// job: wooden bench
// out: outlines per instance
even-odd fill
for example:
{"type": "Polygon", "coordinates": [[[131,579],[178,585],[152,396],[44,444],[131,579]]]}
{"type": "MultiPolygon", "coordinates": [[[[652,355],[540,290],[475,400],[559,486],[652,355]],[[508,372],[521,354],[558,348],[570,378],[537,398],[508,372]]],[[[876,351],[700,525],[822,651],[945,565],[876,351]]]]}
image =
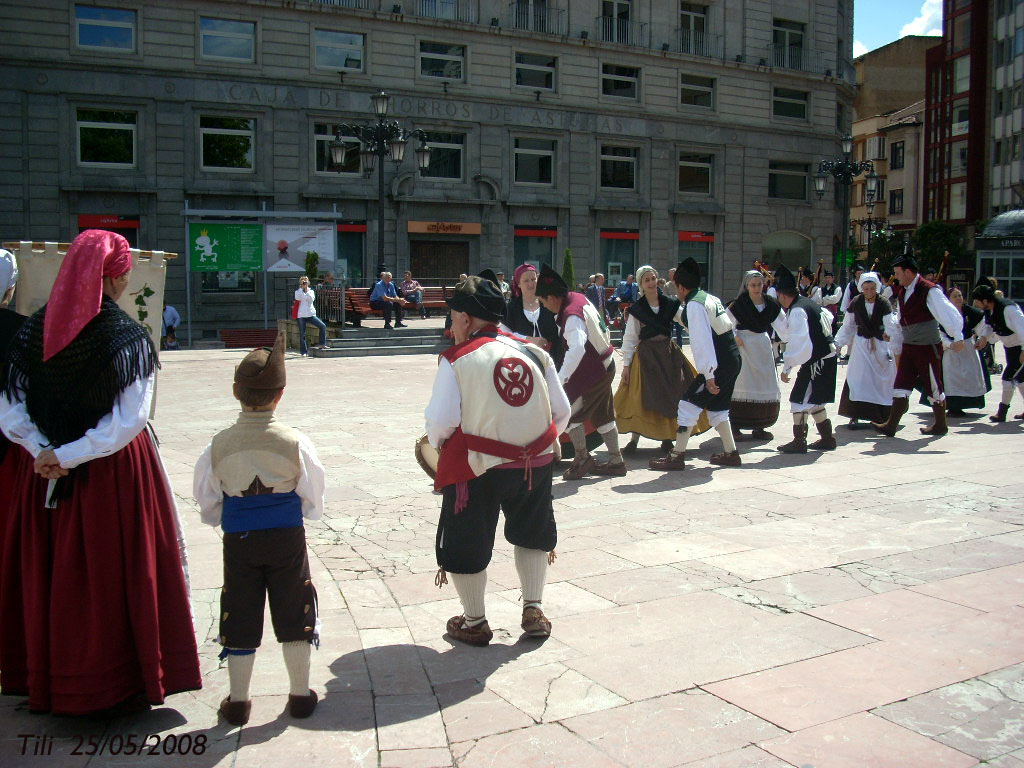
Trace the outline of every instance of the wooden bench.
{"type": "Polygon", "coordinates": [[[273,347],[278,333],[277,329],[220,329],[219,335],[226,348],[235,349],[266,347],[273,347]]]}
{"type": "MultiPolygon", "coordinates": [[[[353,326],[359,327],[364,318],[370,316],[383,317],[383,312],[370,306],[370,296],[373,288],[348,288],[345,292],[345,298],[346,320],[351,322],[353,326]]],[[[444,287],[430,287],[423,289],[423,296],[420,304],[407,301],[402,305],[404,311],[417,309],[421,306],[426,309],[447,309],[446,297],[448,289],[444,287]]]]}
{"type": "Polygon", "coordinates": [[[407,301],[407,304],[410,309],[426,309],[424,310],[438,309],[447,310],[448,306],[445,300],[447,296],[448,289],[444,287],[424,287],[422,290],[422,296],[419,303],[407,301]]]}

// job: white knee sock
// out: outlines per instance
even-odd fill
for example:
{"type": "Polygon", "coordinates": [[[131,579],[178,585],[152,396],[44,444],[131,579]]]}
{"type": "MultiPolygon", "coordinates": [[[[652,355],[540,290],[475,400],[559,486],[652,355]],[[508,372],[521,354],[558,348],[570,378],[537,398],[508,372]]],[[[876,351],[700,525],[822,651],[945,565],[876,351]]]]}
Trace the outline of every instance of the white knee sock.
{"type": "Polygon", "coordinates": [[[821,408],[820,410],[815,411],[811,414],[816,424],[819,424],[827,420],[828,418],[827,412],[825,408],[821,408]]]}
{"type": "Polygon", "coordinates": [[[310,691],[309,684],[309,679],[311,644],[305,640],[282,643],[282,649],[285,665],[288,673],[290,686],[289,694],[295,696],[308,696],[310,691]]]}
{"type": "Polygon", "coordinates": [[[678,454],[685,452],[688,441],[693,431],[693,426],[689,426],[685,427],[680,427],[677,433],[674,449],[674,452],[678,454]]]}
{"type": "Polygon", "coordinates": [[[584,427],[581,423],[580,425],[569,425],[566,431],[569,435],[577,456],[580,456],[587,453],[586,435],[584,427]]]}
{"type": "Polygon", "coordinates": [[[1002,381],[1002,391],[1001,404],[1009,405],[1012,400],[1015,387],[1014,383],[1010,381],[1002,381]]]}
{"type": "Polygon", "coordinates": [[[546,580],[546,572],[548,564],[548,553],[540,550],[515,546],[514,551],[515,564],[521,585],[524,608],[532,606],[541,607],[543,592],[546,580]]]}
{"type": "Polygon", "coordinates": [[[622,458],[619,446],[618,437],[618,433],[614,423],[611,423],[606,431],[600,432],[602,438],[609,454],[609,460],[617,463],[622,461],[622,458]]]}
{"type": "Polygon", "coordinates": [[[721,437],[725,453],[731,453],[737,450],[736,444],[733,435],[730,421],[727,420],[716,425],[716,429],[721,437]]]}
{"type": "Polygon", "coordinates": [[[477,626],[485,621],[485,592],[487,580],[487,574],[486,569],[477,573],[471,574],[448,573],[450,578],[458,594],[463,607],[467,626],[477,626]]]}
{"type": "Polygon", "coordinates": [[[240,702],[249,700],[250,684],[254,665],[255,653],[249,653],[243,655],[229,654],[227,658],[231,701],[240,702]]]}

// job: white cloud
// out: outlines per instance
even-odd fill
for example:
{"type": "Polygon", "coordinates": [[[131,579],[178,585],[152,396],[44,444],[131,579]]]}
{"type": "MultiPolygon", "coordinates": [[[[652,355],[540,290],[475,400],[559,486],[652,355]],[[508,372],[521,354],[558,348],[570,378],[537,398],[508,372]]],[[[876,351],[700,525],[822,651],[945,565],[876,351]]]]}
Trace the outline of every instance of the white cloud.
{"type": "Polygon", "coordinates": [[[919,15],[902,27],[899,34],[900,38],[907,35],[942,35],[942,0],[924,0],[919,15]]]}
{"type": "Polygon", "coordinates": [[[869,50],[866,45],[856,39],[853,44],[853,54],[854,58],[860,57],[868,52],[869,50]]]}

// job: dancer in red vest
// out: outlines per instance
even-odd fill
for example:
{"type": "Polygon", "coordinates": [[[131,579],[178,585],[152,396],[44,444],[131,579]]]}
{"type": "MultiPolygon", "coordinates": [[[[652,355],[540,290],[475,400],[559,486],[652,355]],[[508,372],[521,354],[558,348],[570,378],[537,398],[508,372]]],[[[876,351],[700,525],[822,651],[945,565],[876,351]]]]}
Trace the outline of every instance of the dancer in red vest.
{"type": "Polygon", "coordinates": [[[920,277],[918,264],[909,250],[893,261],[894,274],[899,284],[895,292],[903,343],[893,387],[894,395],[888,420],[883,423],[873,422],[874,428],[886,435],[894,436],[899,427],[900,418],[908,411],[910,392],[919,384],[932,405],[933,421],[930,426],[921,430],[923,434],[939,436],[947,433],[945,396],[943,390],[941,355],[943,349],[939,333],[939,325],[952,340],[951,348],[958,353],[963,350],[963,321],[959,312],[935,284],[920,277]]]}

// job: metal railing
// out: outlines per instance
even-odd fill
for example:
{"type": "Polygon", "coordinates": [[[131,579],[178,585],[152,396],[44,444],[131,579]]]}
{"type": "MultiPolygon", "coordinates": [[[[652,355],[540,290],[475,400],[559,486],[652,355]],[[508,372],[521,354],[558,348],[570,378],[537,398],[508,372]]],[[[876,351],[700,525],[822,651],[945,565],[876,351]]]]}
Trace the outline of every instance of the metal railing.
{"type": "Polygon", "coordinates": [[[476,4],[463,0],[413,0],[406,0],[406,4],[412,4],[412,15],[427,18],[443,19],[471,23],[476,23],[478,19],[476,4]]]}
{"type": "Polygon", "coordinates": [[[851,85],[856,85],[856,72],[855,68],[851,62],[842,59],[838,64],[836,74],[835,72],[836,79],[851,85]]]}
{"type": "Polygon", "coordinates": [[[649,27],[648,23],[634,22],[611,16],[598,16],[595,21],[600,41],[646,48],[650,47],[649,27]]]}
{"type": "Polygon", "coordinates": [[[305,0],[311,4],[319,4],[339,7],[360,9],[365,10],[374,10],[376,7],[376,0],[305,0]]]}
{"type": "Polygon", "coordinates": [[[723,58],[723,36],[696,32],[687,29],[677,28],[675,38],[675,51],[680,53],[709,58],[723,58]]]}
{"type": "Polygon", "coordinates": [[[514,2],[509,5],[508,25],[516,29],[563,36],[568,33],[566,11],[549,7],[544,4],[523,2],[514,2]]]}
{"type": "Polygon", "coordinates": [[[790,69],[817,74],[824,74],[823,57],[821,52],[796,46],[778,45],[768,45],[766,52],[766,64],[772,67],[790,69]]]}

